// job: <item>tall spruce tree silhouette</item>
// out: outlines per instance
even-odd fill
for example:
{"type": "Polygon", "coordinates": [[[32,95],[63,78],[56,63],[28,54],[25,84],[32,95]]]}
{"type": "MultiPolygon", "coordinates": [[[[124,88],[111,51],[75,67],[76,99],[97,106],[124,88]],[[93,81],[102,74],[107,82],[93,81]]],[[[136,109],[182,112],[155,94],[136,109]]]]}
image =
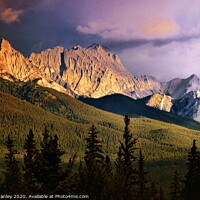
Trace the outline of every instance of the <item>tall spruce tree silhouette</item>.
{"type": "Polygon", "coordinates": [[[104,158],[103,154],[101,141],[98,138],[98,131],[97,131],[95,126],[93,124],[89,132],[89,136],[85,139],[87,143],[84,159],[85,160],[86,168],[85,173],[86,171],[86,188],[83,190],[93,199],[102,199],[102,196],[104,192],[105,181],[104,172],[104,158]]]}
{"type": "Polygon", "coordinates": [[[196,142],[197,141],[193,140],[193,145],[188,155],[187,163],[187,173],[185,177],[186,178],[185,183],[185,199],[188,200],[199,200],[200,198],[200,192],[199,188],[200,180],[200,158],[198,150],[197,152],[196,142]]]}
{"type": "Polygon", "coordinates": [[[137,140],[133,138],[132,132],[131,134],[129,130],[130,118],[126,114],[124,118],[125,126],[123,137],[123,142],[120,142],[119,152],[118,153],[118,157],[116,160],[116,171],[120,172],[121,173],[120,178],[121,176],[121,195],[122,195],[121,199],[126,200],[132,199],[136,199],[137,198],[133,195],[136,194],[137,175],[137,171],[133,166],[137,159],[138,158],[134,155],[137,148],[135,147],[136,141],[137,140]]]}
{"type": "Polygon", "coordinates": [[[64,153],[64,151],[61,151],[59,147],[57,135],[51,136],[48,131],[46,127],[43,136],[43,140],[41,143],[41,149],[39,153],[37,154],[35,162],[35,166],[36,168],[35,172],[35,176],[40,184],[41,188],[40,192],[48,194],[56,194],[57,192],[60,188],[60,183],[63,181],[64,177],[64,173],[62,168],[61,167],[61,157],[64,153]]]}
{"type": "Polygon", "coordinates": [[[3,190],[3,192],[1,193],[13,195],[19,194],[23,194],[24,190],[24,185],[22,173],[21,168],[18,161],[16,161],[15,156],[18,153],[16,149],[14,149],[14,142],[10,137],[8,134],[8,138],[6,142],[6,146],[8,151],[5,155],[6,170],[4,174],[5,176],[5,177],[2,188],[3,190]]]}
{"type": "Polygon", "coordinates": [[[26,152],[24,155],[24,178],[26,193],[29,194],[33,194],[37,192],[36,187],[36,179],[34,175],[35,167],[34,167],[35,165],[34,164],[37,152],[36,145],[34,138],[34,135],[32,129],[30,129],[29,133],[25,139],[24,150],[25,148],[26,152]]]}

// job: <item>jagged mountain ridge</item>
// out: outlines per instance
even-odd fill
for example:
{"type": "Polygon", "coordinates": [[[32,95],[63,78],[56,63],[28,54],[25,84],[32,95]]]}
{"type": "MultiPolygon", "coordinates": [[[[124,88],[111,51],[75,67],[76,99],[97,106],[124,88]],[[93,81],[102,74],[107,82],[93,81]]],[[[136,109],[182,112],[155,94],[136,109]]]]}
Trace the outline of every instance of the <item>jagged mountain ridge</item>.
{"type": "Polygon", "coordinates": [[[160,83],[153,78],[149,76],[133,77],[125,68],[117,54],[114,54],[107,49],[97,44],[95,44],[87,48],[76,46],[69,50],[63,47],[57,47],[45,50],[38,54],[32,53],[29,58],[25,58],[23,55],[12,48],[8,41],[7,42],[4,38],[1,43],[0,60],[1,58],[0,66],[1,72],[5,77],[5,73],[12,75],[14,77],[23,81],[32,80],[37,78],[39,79],[38,83],[42,86],[50,87],[73,96],[83,96],[96,98],[110,94],[119,93],[127,95],[133,98],[141,98],[154,93],[160,92],[160,83]]]}
{"type": "Polygon", "coordinates": [[[7,73],[8,79],[10,79],[9,75],[21,80],[26,81],[30,79],[38,78],[38,74],[42,73],[40,72],[39,72],[37,67],[35,66],[26,58],[19,52],[17,50],[13,49],[9,42],[4,39],[1,39],[0,42],[0,73],[2,77],[4,74],[5,78],[7,73]]]}
{"type": "Polygon", "coordinates": [[[155,101],[150,102],[151,99],[155,99],[154,96],[156,95],[151,95],[145,103],[151,106],[152,107],[159,108],[164,107],[160,104],[167,104],[168,109],[160,109],[163,110],[169,111],[171,112],[181,116],[187,118],[193,119],[200,122],[200,79],[194,74],[189,77],[185,79],[176,78],[171,80],[171,81],[163,83],[161,83],[163,90],[163,94],[160,94],[163,96],[162,101],[159,102],[159,104],[156,104],[155,101]],[[168,99],[164,98],[166,95],[164,94],[168,94],[169,95],[168,99]],[[170,102],[172,103],[170,106],[170,102]],[[172,99],[169,98],[172,97],[172,99]]]}
{"type": "MultiPolygon", "coordinates": [[[[172,102],[177,102],[186,95],[191,92],[198,92],[200,89],[200,80],[195,74],[185,79],[176,78],[168,82],[159,82],[153,77],[147,75],[135,77],[127,71],[117,54],[113,53],[108,49],[97,44],[94,44],[86,48],[79,46],[75,46],[69,50],[63,47],[58,46],[54,48],[45,50],[38,54],[33,53],[27,58],[22,54],[13,48],[7,40],[1,38],[0,45],[0,76],[11,81],[18,79],[22,81],[36,80],[39,85],[52,88],[75,97],[79,96],[97,98],[108,95],[118,93],[138,99],[157,94],[163,95],[166,94],[172,97],[172,102]]],[[[176,113],[182,116],[188,116],[194,119],[199,119],[199,112],[195,111],[194,115],[186,115],[182,108],[181,111],[176,113]]],[[[200,110],[194,106],[198,106],[198,103],[194,105],[187,101],[188,109],[191,105],[193,110],[200,110]]],[[[153,107],[160,107],[160,105],[148,104],[153,107]]],[[[190,101],[194,101],[191,96],[190,101]]]]}
{"type": "Polygon", "coordinates": [[[80,46],[75,46],[69,50],[59,47],[59,53],[54,53],[57,52],[58,47],[51,49],[46,50],[38,54],[34,53],[30,55],[30,60],[47,72],[47,76],[53,77],[54,81],[58,82],[58,77],[62,79],[72,90],[75,93],[80,96],[91,97],[96,98],[110,94],[117,93],[121,93],[130,96],[134,98],[140,98],[150,94],[154,91],[158,92],[161,84],[149,76],[135,78],[126,70],[117,54],[114,54],[110,51],[97,44],[95,44],[87,48],[84,48],[80,46]]]}
{"type": "Polygon", "coordinates": [[[174,101],[172,108],[172,112],[176,113],[177,114],[186,118],[190,118],[200,122],[200,91],[192,91],[186,94],[181,98],[174,101]]]}
{"type": "Polygon", "coordinates": [[[179,99],[185,95],[186,94],[193,91],[199,91],[200,89],[200,81],[199,77],[198,77],[194,74],[189,77],[185,79],[175,78],[168,82],[164,82],[161,84],[163,89],[163,91],[166,95],[166,93],[173,97],[175,99],[179,99]]]}

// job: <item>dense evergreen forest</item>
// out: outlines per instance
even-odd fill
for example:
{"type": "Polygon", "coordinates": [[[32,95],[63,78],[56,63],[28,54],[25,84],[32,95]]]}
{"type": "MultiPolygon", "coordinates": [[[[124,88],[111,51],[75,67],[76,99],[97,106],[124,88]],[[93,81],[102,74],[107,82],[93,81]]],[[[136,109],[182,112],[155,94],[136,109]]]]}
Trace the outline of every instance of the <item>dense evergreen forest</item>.
{"type": "Polygon", "coordinates": [[[14,145],[15,142],[9,134],[5,142],[7,149],[4,160],[5,164],[5,168],[2,172],[1,186],[0,187],[1,194],[20,195],[15,198],[34,198],[34,195],[42,194],[51,195],[48,197],[88,198],[94,200],[162,200],[166,199],[177,200],[200,200],[200,194],[199,186],[200,182],[200,154],[197,150],[195,139],[190,151],[189,149],[186,164],[187,171],[183,177],[177,168],[171,176],[171,184],[168,186],[169,194],[165,192],[167,188],[162,188],[154,178],[150,176],[145,166],[145,157],[144,159],[142,148],[137,148],[137,139],[134,139],[129,127],[130,123],[130,118],[125,114],[124,123],[123,139],[118,144],[118,152],[113,163],[109,157],[108,152],[103,152],[102,143],[99,138],[98,131],[96,127],[92,125],[85,140],[85,150],[83,158],[78,157],[78,152],[72,156],[67,163],[63,162],[62,156],[66,153],[60,148],[58,134],[54,134],[51,129],[45,128],[42,141],[39,148],[37,147],[34,133],[31,128],[25,139],[23,163],[17,159],[17,154],[19,154],[14,145]]]}

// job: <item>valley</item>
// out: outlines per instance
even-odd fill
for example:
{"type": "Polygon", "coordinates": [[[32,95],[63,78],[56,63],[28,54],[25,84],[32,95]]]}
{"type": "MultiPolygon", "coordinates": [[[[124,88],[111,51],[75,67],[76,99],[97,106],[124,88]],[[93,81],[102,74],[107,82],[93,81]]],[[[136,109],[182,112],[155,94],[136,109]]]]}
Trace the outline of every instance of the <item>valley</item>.
{"type": "Polygon", "coordinates": [[[185,164],[188,152],[194,139],[199,143],[200,139],[199,106],[200,99],[199,94],[200,80],[195,74],[186,79],[174,79],[168,82],[159,82],[153,77],[147,75],[136,77],[130,74],[125,68],[117,55],[112,53],[106,48],[96,44],[86,48],[76,46],[69,50],[61,47],[45,50],[38,54],[32,53],[28,59],[12,47],[4,38],[1,42],[0,57],[0,124],[0,148],[1,154],[0,167],[4,169],[3,159],[6,151],[4,143],[8,135],[12,136],[20,153],[17,158],[22,160],[24,152],[23,144],[28,131],[33,129],[38,147],[41,142],[42,136],[46,126],[52,134],[58,134],[60,148],[66,152],[62,158],[65,163],[70,157],[77,152],[79,161],[83,159],[85,148],[85,139],[90,128],[94,124],[98,131],[104,150],[114,163],[117,155],[120,140],[122,139],[124,127],[123,116],[127,113],[131,118],[130,129],[137,141],[137,148],[142,149],[145,159],[147,168],[151,176],[155,177],[166,189],[170,182],[170,175],[176,168],[180,169],[181,173],[185,173],[185,164]],[[163,182],[164,174],[169,174],[168,178],[163,182]]]}

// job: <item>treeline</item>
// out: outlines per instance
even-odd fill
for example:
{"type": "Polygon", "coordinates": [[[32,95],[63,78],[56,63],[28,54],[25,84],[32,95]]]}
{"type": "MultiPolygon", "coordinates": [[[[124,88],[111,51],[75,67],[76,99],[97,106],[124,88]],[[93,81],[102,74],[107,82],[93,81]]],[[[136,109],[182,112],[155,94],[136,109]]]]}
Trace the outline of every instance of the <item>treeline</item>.
{"type": "MultiPolygon", "coordinates": [[[[19,152],[15,149],[13,140],[9,135],[6,142],[7,152],[5,155],[5,162],[6,166],[0,188],[1,194],[26,195],[44,194],[49,195],[57,194],[62,195],[88,195],[89,199],[96,200],[162,200],[169,199],[157,182],[150,179],[148,173],[145,168],[145,161],[141,149],[136,148],[136,144],[137,140],[133,138],[133,136],[129,129],[130,120],[128,116],[124,117],[125,126],[123,134],[123,139],[119,144],[119,149],[113,165],[108,155],[102,151],[102,146],[101,142],[98,138],[98,132],[93,124],[86,139],[86,148],[83,159],[78,163],[76,154],[71,157],[68,163],[63,163],[61,158],[65,152],[60,149],[57,135],[52,135],[46,128],[43,134],[43,139],[40,145],[40,149],[37,149],[33,131],[31,129],[25,140],[24,148],[25,152],[22,164],[16,160],[16,156],[19,152]]],[[[175,200],[200,200],[200,194],[199,186],[200,182],[200,155],[198,151],[194,140],[192,148],[188,155],[187,168],[187,172],[184,179],[176,170],[172,177],[172,182],[170,188],[170,199],[175,200]]]]}

